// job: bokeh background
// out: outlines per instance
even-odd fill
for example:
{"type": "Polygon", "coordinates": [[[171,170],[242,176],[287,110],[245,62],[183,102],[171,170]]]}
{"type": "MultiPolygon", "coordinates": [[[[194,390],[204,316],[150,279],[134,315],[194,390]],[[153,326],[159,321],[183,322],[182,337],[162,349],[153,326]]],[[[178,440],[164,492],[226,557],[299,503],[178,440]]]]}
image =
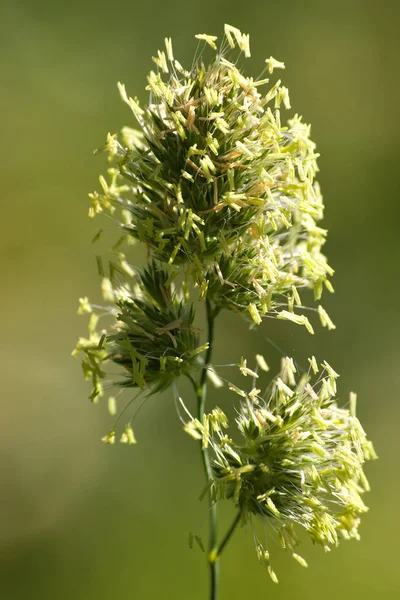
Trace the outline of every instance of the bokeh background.
{"type": "MultiPolygon", "coordinates": [[[[222,558],[222,600],[258,597],[306,600],[397,598],[400,590],[398,547],[400,537],[399,502],[399,333],[399,162],[398,79],[400,3],[382,0],[222,1],[95,1],[3,0],[0,9],[1,218],[0,222],[1,312],[0,357],[2,389],[0,451],[0,598],[6,600],[107,600],[111,598],[204,600],[208,594],[203,554],[186,546],[189,530],[201,531],[207,508],[197,500],[204,483],[196,445],[182,433],[170,394],[149,400],[134,423],[139,443],[133,448],[104,446],[99,440],[113,423],[104,405],[92,407],[78,364],[69,356],[77,337],[86,331],[85,319],[76,315],[78,296],[99,297],[92,236],[102,224],[87,220],[87,193],[97,187],[97,176],[104,168],[104,156],[94,157],[91,150],[104,144],[105,134],[133,121],[117,94],[116,81],[124,81],[130,93],[146,100],[145,77],[165,36],[172,36],[178,60],[188,65],[196,48],[195,33],[221,34],[225,21],[251,34],[252,57],[246,71],[258,75],[270,54],[286,62],[285,83],[291,91],[292,105],[311,125],[320,153],[320,180],[326,203],[325,225],[330,231],[326,252],[337,273],[334,279],[336,294],[324,303],[339,327],[333,333],[320,330],[312,339],[293,326],[271,321],[255,334],[230,314],[220,319],[215,363],[225,363],[262,351],[274,367],[280,358],[270,339],[287,353],[325,358],[341,373],[340,390],[344,402],[351,388],[359,392],[359,415],[381,458],[366,467],[373,490],[367,497],[370,511],[362,521],[362,542],[346,542],[327,556],[306,541],[299,550],[311,566],[305,571],[278,547],[270,548],[281,583],[275,587],[258,564],[249,532],[240,531],[222,558]]],[[[209,403],[232,404],[232,396],[214,391],[209,403]]],[[[222,510],[221,522],[227,524],[231,514],[229,506],[222,510]]]]}

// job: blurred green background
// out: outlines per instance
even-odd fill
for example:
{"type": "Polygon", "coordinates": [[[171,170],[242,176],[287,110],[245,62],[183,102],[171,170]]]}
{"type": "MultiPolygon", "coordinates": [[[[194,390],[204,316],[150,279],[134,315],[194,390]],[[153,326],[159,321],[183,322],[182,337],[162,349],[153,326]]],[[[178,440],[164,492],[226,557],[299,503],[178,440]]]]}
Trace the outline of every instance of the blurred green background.
{"type": "MultiPolygon", "coordinates": [[[[281,583],[275,587],[256,561],[250,532],[240,531],[222,559],[222,600],[257,597],[291,600],[396,598],[400,588],[398,553],[399,527],[399,371],[399,172],[398,71],[400,2],[355,0],[267,2],[263,1],[141,2],[3,0],[0,7],[1,121],[1,308],[2,426],[0,440],[0,598],[6,600],[84,600],[117,598],[203,600],[207,597],[204,555],[187,547],[188,531],[201,529],[207,508],[197,500],[204,483],[196,445],[182,433],[170,393],[150,400],[134,422],[139,444],[133,448],[104,446],[99,440],[113,423],[104,406],[92,407],[78,364],[69,356],[78,335],[86,331],[86,322],[76,314],[78,296],[100,297],[91,236],[106,222],[89,222],[87,193],[97,187],[97,176],[104,168],[104,156],[94,157],[91,150],[102,145],[106,134],[133,122],[129,111],[118,98],[116,81],[124,81],[130,93],[146,100],[145,75],[152,66],[151,59],[167,34],[173,38],[175,54],[184,65],[189,63],[196,48],[195,33],[221,34],[225,21],[251,34],[252,59],[247,63],[247,74],[258,75],[270,54],[287,63],[284,81],[291,91],[292,107],[311,123],[320,154],[320,180],[326,203],[327,254],[337,273],[334,279],[336,294],[323,302],[339,329],[310,338],[293,326],[271,321],[255,334],[230,314],[220,319],[215,363],[226,363],[261,351],[275,367],[280,357],[265,335],[290,354],[325,358],[341,373],[340,390],[344,400],[351,388],[359,392],[359,415],[381,458],[366,467],[373,491],[366,499],[370,509],[361,526],[362,542],[346,542],[327,556],[306,541],[299,550],[311,566],[304,571],[278,547],[270,548],[281,583]]],[[[209,404],[232,405],[232,397],[214,391],[209,404]]],[[[221,519],[228,524],[231,508],[225,507],[221,519]]],[[[190,406],[189,389],[181,386],[190,406]]]]}

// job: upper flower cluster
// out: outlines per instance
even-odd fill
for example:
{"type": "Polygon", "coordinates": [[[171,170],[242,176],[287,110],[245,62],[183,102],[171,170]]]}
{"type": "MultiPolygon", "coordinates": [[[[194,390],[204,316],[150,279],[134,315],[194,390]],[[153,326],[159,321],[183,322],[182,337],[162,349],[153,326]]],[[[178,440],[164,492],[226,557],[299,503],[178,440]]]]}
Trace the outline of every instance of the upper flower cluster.
{"type": "MultiPolygon", "coordinates": [[[[98,308],[82,298],[80,312],[91,312],[89,339],[80,339],[75,353],[84,352],[83,368],[85,376],[93,381],[92,400],[101,395],[108,362],[122,367],[122,375],[109,383],[157,390],[164,388],[181,374],[189,375],[202,363],[198,355],[208,346],[200,344],[194,323],[195,309],[189,298],[196,287],[200,301],[206,299],[214,312],[224,308],[247,315],[253,323],[260,324],[264,315],[285,319],[304,326],[313,334],[312,325],[304,314],[299,288],[312,288],[318,300],[324,285],[333,292],[328,276],[333,273],[321,251],[326,232],[317,225],[323,214],[323,205],[318,185],[314,179],[317,169],[315,145],[310,139],[310,128],[296,115],[282,124],[280,110],[290,108],[288,91],[279,80],[269,86],[269,78],[245,77],[230,54],[236,52],[245,57],[250,56],[249,37],[226,24],[224,41],[218,50],[215,36],[198,35],[201,44],[210,46],[214,55],[207,67],[199,56],[188,71],[174,58],[171,40],[165,39],[165,49],[154,58],[158,72],[151,71],[148,77],[149,103],[142,108],[119,83],[120,93],[134,113],[139,129],[124,127],[120,136],[108,134],[106,146],[111,164],[108,182],[101,176],[102,193],[91,193],[90,217],[102,212],[112,215],[119,231],[108,276],[102,279],[103,296],[110,305],[98,308]],[[145,271],[138,272],[121,250],[124,243],[130,255],[132,244],[138,240],[147,244],[151,263],[145,271]],[[98,310],[112,319],[111,325],[98,330],[98,310]]],[[[270,75],[285,65],[271,57],[266,60],[265,74],[270,75]]],[[[323,326],[334,329],[334,324],[320,305],[318,311],[323,326]]]]}
{"type": "MultiPolygon", "coordinates": [[[[164,40],[166,48],[153,59],[159,69],[148,76],[149,104],[141,108],[138,101],[128,96],[124,85],[118,84],[121,95],[133,112],[140,130],[124,128],[120,137],[109,135],[106,146],[112,166],[110,183],[101,177],[103,194],[92,193],[91,217],[105,210],[118,217],[124,233],[148,244],[155,260],[184,271],[186,280],[200,287],[201,298],[207,298],[217,306],[248,314],[257,324],[267,312],[286,319],[294,304],[300,304],[298,288],[313,287],[316,299],[320,298],[324,284],[332,291],[328,276],[333,273],[321,251],[326,232],[317,225],[324,213],[319,187],[314,178],[318,169],[315,145],[310,138],[310,127],[297,115],[282,123],[281,110],[291,108],[288,91],[279,80],[268,87],[269,78],[259,79],[244,76],[229,55],[237,49],[245,57],[250,56],[249,37],[227,24],[223,45],[218,50],[215,37],[202,34],[197,37],[213,48],[216,54],[207,67],[200,57],[188,71],[174,58],[171,39],[164,40]]],[[[271,57],[265,64],[269,75],[285,66],[271,57]]]]}

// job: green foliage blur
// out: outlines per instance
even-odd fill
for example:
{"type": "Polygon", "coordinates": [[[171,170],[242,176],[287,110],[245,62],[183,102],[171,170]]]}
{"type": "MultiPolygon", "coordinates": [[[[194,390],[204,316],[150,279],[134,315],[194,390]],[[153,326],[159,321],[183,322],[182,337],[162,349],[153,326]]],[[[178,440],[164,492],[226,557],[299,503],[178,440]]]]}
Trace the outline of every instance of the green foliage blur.
{"type": "MultiPolygon", "coordinates": [[[[207,584],[204,555],[187,545],[188,531],[206,532],[207,506],[197,500],[204,484],[197,446],[182,431],[170,393],[148,399],[134,423],[138,445],[132,448],[104,446],[99,440],[113,423],[104,404],[91,406],[78,364],[69,356],[78,336],[86,332],[86,319],[76,315],[78,296],[100,297],[94,254],[106,250],[106,242],[95,247],[90,242],[99,227],[109,228],[109,222],[89,222],[87,193],[98,187],[97,176],[105,167],[105,157],[94,157],[92,151],[103,144],[106,135],[134,122],[119,98],[115,82],[124,81],[130,94],[146,100],[145,77],[166,35],[173,38],[175,55],[184,65],[190,62],[196,48],[195,33],[222,34],[225,21],[251,34],[252,59],[247,62],[247,74],[257,76],[270,54],[287,64],[283,78],[290,91],[293,109],[312,124],[313,136],[321,153],[319,179],[325,199],[329,262],[336,269],[334,297],[325,296],[324,304],[338,328],[330,333],[317,326],[314,338],[290,324],[270,320],[252,334],[238,317],[225,313],[218,325],[215,364],[228,363],[263,352],[275,372],[280,358],[276,345],[292,356],[326,359],[341,375],[339,386],[344,403],[351,389],[359,392],[358,414],[381,459],[366,468],[373,491],[364,498],[371,511],[362,519],[361,542],[344,542],[329,555],[305,541],[299,550],[311,567],[304,571],[273,541],[274,568],[281,582],[275,587],[257,562],[250,531],[239,531],[222,558],[222,599],[259,598],[308,600],[396,598],[400,588],[398,558],[400,482],[398,476],[400,402],[396,386],[400,364],[398,155],[400,140],[397,99],[400,92],[398,73],[400,3],[393,1],[347,0],[259,1],[150,2],[90,0],[3,0],[0,7],[1,123],[1,178],[0,263],[2,272],[0,357],[2,369],[0,535],[0,598],[6,600],[107,600],[111,598],[206,600],[207,584]]],[[[212,392],[208,403],[228,410],[234,399],[222,391],[212,392]]],[[[189,388],[183,382],[181,392],[190,407],[194,405],[189,388]]],[[[221,531],[231,518],[229,506],[222,511],[221,531]]],[[[136,250],[138,263],[143,260],[143,250],[136,250]]]]}

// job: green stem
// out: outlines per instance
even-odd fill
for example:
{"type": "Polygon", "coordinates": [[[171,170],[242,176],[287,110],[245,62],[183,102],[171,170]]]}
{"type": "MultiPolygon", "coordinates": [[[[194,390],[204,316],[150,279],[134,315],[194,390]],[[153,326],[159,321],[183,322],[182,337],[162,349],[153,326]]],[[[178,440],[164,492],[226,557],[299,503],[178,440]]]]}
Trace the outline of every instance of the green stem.
{"type": "Polygon", "coordinates": [[[219,545],[217,551],[217,557],[219,558],[223,550],[229,541],[235,530],[241,519],[242,515],[242,513],[240,509],[228,530],[222,541],[219,545]]]}
{"type": "MultiPolygon", "coordinates": [[[[210,572],[210,600],[218,600],[219,570],[219,565],[217,547],[217,510],[216,505],[211,496],[211,488],[208,495],[209,503],[209,525],[210,523],[208,550],[208,561],[210,572]]],[[[208,342],[209,344],[200,378],[199,384],[195,386],[198,403],[198,418],[201,423],[205,412],[205,406],[207,395],[207,370],[210,363],[213,349],[214,331],[214,324],[217,311],[213,311],[210,302],[206,301],[208,336],[208,342]]],[[[208,449],[202,447],[201,441],[202,459],[207,481],[211,481],[213,476],[210,458],[208,449]]]]}

